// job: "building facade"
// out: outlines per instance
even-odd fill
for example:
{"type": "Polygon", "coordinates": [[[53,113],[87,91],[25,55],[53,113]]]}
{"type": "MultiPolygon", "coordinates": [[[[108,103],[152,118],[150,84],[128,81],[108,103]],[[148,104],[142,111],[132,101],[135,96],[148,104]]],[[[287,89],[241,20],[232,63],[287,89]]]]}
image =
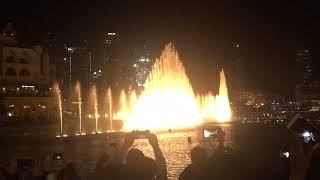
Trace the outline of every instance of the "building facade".
{"type": "Polygon", "coordinates": [[[120,62],[119,53],[120,55],[119,48],[120,50],[119,43],[119,38],[117,33],[113,32],[108,32],[104,41],[104,48],[103,61],[100,66],[102,71],[102,76],[101,80],[105,82],[101,84],[101,86],[108,87],[110,86],[114,88],[119,86],[120,78],[120,70],[121,70],[120,66],[120,62]]]}
{"type": "Polygon", "coordinates": [[[299,104],[320,104],[320,83],[312,80],[312,55],[310,50],[308,49],[298,49],[296,53],[296,77],[295,96],[296,102],[299,104]]]}
{"type": "Polygon", "coordinates": [[[56,107],[54,101],[54,97],[52,91],[52,86],[55,81],[56,70],[55,69],[55,65],[50,63],[50,59],[46,48],[39,46],[21,46],[14,41],[7,41],[7,37],[0,37],[0,39],[6,39],[0,42],[0,86],[1,88],[0,93],[1,119],[20,118],[47,118],[51,116],[50,114],[57,114],[53,112],[56,107]]]}

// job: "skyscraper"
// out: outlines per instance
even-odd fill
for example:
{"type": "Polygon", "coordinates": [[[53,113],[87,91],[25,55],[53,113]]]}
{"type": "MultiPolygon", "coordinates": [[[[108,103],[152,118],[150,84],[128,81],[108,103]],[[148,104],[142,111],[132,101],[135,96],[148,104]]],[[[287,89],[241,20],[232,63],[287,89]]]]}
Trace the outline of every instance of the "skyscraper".
{"type": "Polygon", "coordinates": [[[152,59],[151,58],[150,45],[145,41],[143,45],[143,48],[141,53],[135,61],[133,65],[134,72],[135,76],[135,86],[138,88],[143,88],[146,80],[150,71],[151,71],[153,63],[154,63],[152,59]]]}
{"type": "Polygon", "coordinates": [[[88,47],[86,41],[84,41],[80,43],[69,43],[65,44],[64,70],[63,87],[64,92],[68,94],[75,85],[78,80],[81,84],[82,88],[84,91],[89,90],[90,87],[91,73],[92,56],[91,51],[88,47]]]}
{"type": "Polygon", "coordinates": [[[307,85],[311,83],[312,81],[312,65],[311,51],[308,49],[298,49],[296,53],[296,84],[303,84],[307,85]]]}
{"type": "Polygon", "coordinates": [[[308,103],[313,102],[320,102],[320,83],[312,80],[312,62],[311,51],[308,49],[298,49],[296,53],[296,76],[295,97],[298,104],[308,103]]]}
{"type": "Polygon", "coordinates": [[[102,64],[98,66],[100,66],[102,70],[102,79],[105,83],[105,86],[114,86],[112,87],[118,86],[119,80],[119,73],[120,69],[119,60],[119,55],[118,51],[119,49],[119,45],[117,41],[118,39],[118,34],[114,32],[108,32],[105,39],[104,44],[104,55],[102,64]]]}

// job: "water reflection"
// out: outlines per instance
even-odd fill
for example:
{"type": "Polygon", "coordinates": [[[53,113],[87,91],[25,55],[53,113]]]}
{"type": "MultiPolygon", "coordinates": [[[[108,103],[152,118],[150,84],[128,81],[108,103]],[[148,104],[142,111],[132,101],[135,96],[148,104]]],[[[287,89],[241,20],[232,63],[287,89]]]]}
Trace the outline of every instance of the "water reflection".
{"type": "MultiPolygon", "coordinates": [[[[30,156],[36,159],[40,159],[49,153],[62,149],[67,156],[74,161],[78,168],[81,175],[84,180],[94,170],[96,162],[106,147],[107,139],[101,136],[94,136],[91,138],[86,138],[82,137],[75,141],[57,142],[43,138],[42,140],[31,138],[16,139],[12,137],[11,139],[5,138],[1,139],[0,160],[0,164],[4,164],[5,161],[15,157],[24,156],[30,156]]],[[[253,175],[257,169],[273,167],[279,159],[279,148],[283,143],[288,141],[288,132],[286,128],[278,128],[250,126],[233,126],[226,130],[226,144],[233,147],[236,150],[241,150],[241,158],[244,159],[244,165],[253,175]]],[[[187,132],[178,132],[157,134],[159,140],[159,144],[167,163],[168,176],[170,180],[177,179],[180,173],[190,162],[189,152],[192,147],[188,143],[188,137],[193,136],[192,141],[194,145],[198,142],[197,136],[200,134],[193,131],[187,132]]],[[[147,140],[136,140],[133,147],[140,149],[149,157],[154,157],[152,149],[147,140]]]]}
{"type": "MultiPolygon", "coordinates": [[[[187,137],[192,136],[196,135],[195,134],[194,132],[186,132],[180,133],[182,132],[178,133],[170,133],[158,134],[159,145],[166,160],[169,180],[170,179],[177,179],[178,176],[187,165],[191,163],[189,154],[191,146],[188,144],[187,137]]],[[[133,147],[138,148],[143,151],[145,155],[149,157],[154,158],[154,155],[152,149],[147,140],[140,139],[135,141],[133,147]]]]}
{"type": "MultiPolygon", "coordinates": [[[[86,179],[95,167],[96,161],[100,156],[106,147],[107,139],[98,137],[93,139],[75,141],[57,142],[44,141],[31,143],[29,142],[18,142],[5,144],[3,149],[0,149],[1,157],[0,156],[1,164],[9,159],[9,158],[30,156],[36,159],[40,159],[50,153],[58,151],[63,151],[68,158],[75,162],[80,173],[80,175],[86,179]]],[[[177,133],[167,133],[157,134],[160,147],[166,160],[167,165],[168,175],[170,180],[177,179],[180,173],[190,162],[190,158],[189,153],[191,148],[188,144],[187,137],[196,135],[194,132],[181,132],[177,133]]],[[[149,140],[139,139],[134,142],[133,147],[137,148],[143,151],[145,155],[154,158],[152,148],[147,141],[149,140]]]]}

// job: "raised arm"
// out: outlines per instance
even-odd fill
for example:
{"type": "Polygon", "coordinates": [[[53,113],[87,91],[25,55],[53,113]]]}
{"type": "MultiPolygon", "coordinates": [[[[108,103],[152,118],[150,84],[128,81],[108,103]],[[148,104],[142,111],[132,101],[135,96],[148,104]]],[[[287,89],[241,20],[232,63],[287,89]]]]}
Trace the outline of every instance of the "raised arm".
{"type": "Polygon", "coordinates": [[[127,153],[129,149],[133,144],[134,142],[134,138],[132,134],[133,133],[128,133],[125,138],[124,144],[122,146],[121,150],[120,150],[122,161],[124,160],[127,153]]]}
{"type": "Polygon", "coordinates": [[[166,180],[168,179],[167,176],[166,162],[164,157],[159,146],[157,136],[153,134],[149,134],[148,136],[148,140],[153,149],[156,160],[156,179],[159,180],[166,180]]]}

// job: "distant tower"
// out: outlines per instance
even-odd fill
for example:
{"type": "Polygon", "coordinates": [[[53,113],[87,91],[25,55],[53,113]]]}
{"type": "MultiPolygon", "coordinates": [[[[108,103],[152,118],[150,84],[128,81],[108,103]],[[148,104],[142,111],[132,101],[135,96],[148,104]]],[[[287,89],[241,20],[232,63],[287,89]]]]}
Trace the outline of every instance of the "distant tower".
{"type": "Polygon", "coordinates": [[[119,58],[118,49],[119,51],[118,44],[118,34],[114,32],[108,32],[104,41],[104,56],[102,64],[100,66],[102,70],[102,78],[105,84],[105,87],[110,86],[114,87],[118,86],[119,80],[120,67],[119,62],[119,58]]]}
{"type": "Polygon", "coordinates": [[[312,81],[312,65],[311,51],[308,49],[300,49],[296,51],[296,82],[297,86],[299,84],[309,85],[312,81]]]}
{"type": "Polygon", "coordinates": [[[77,81],[80,81],[82,89],[85,91],[89,91],[92,75],[92,55],[91,51],[88,47],[86,41],[82,41],[81,43],[69,43],[65,44],[64,70],[63,84],[63,88],[66,93],[70,93],[72,89],[76,84],[77,81]]]}

